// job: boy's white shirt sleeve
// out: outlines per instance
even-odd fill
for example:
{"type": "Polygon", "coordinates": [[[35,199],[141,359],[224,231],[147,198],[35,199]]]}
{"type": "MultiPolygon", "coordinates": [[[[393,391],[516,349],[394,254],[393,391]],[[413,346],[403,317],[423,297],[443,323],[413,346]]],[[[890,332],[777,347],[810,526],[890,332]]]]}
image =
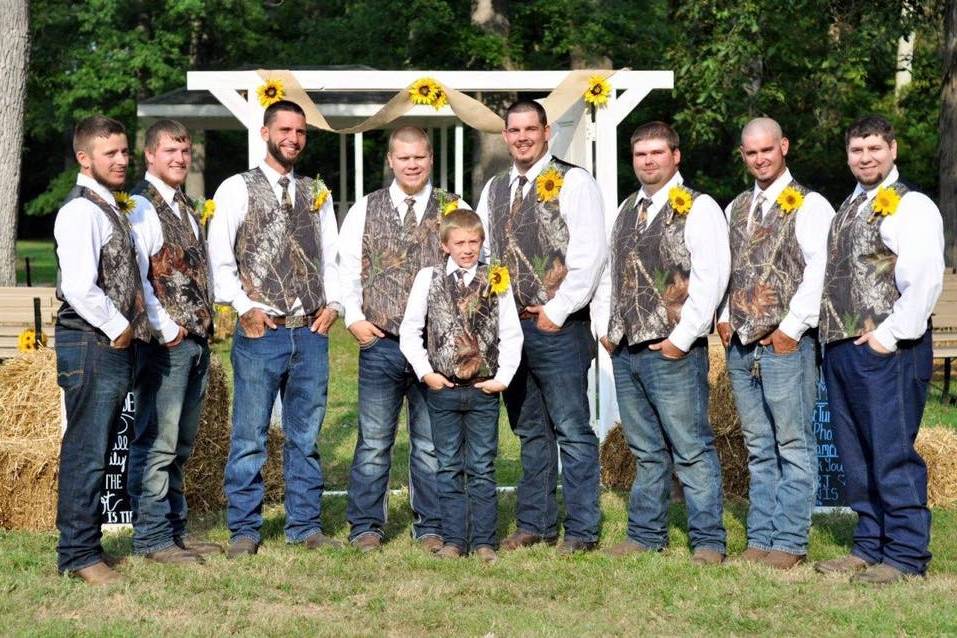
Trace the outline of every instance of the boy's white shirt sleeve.
{"type": "Polygon", "coordinates": [[[513,378],[521,361],[523,340],[523,334],[513,293],[510,286],[499,297],[498,309],[499,315],[499,343],[498,366],[494,379],[507,387],[513,378]]]}
{"type": "Polygon", "coordinates": [[[130,217],[131,226],[134,237],[134,244],[144,295],[144,301],[148,319],[152,328],[160,333],[164,343],[168,343],[178,338],[180,326],[170,316],[157,297],[148,276],[151,257],[158,253],[165,241],[157,213],[151,202],[142,196],[133,195],[136,206],[130,217]]]}
{"type": "Polygon", "coordinates": [[[399,330],[399,336],[400,350],[409,362],[419,380],[434,371],[429,361],[428,354],[424,342],[424,331],[428,307],[428,296],[433,270],[432,266],[420,269],[415,278],[409,296],[405,312],[399,330]]]}

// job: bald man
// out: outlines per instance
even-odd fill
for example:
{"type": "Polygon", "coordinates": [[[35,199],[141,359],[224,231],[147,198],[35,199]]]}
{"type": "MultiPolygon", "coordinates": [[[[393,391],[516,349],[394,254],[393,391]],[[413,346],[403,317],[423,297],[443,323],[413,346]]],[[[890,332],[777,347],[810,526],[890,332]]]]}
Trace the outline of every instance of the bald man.
{"type": "Polygon", "coordinates": [[[740,155],[755,181],[753,187],[740,194],[725,210],[730,230],[731,278],[717,330],[727,351],[727,366],[749,456],[750,480],[748,526],[748,547],[741,559],[785,570],[804,562],[817,485],[816,441],[812,421],[817,383],[815,341],[826,260],[826,241],[834,210],[823,197],[795,181],[786,165],[789,143],[778,123],[769,117],[751,120],[742,130],[740,155]]]}

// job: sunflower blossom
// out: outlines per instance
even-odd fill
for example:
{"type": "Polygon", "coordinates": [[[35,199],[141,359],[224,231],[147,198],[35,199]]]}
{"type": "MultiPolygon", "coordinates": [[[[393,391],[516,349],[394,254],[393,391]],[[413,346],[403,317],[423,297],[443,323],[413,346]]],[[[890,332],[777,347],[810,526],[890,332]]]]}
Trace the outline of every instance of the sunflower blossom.
{"type": "Polygon", "coordinates": [[[257,92],[260,104],[265,108],[267,108],[274,103],[284,99],[286,94],[283,83],[276,79],[270,79],[264,84],[257,88],[257,92]]]}
{"type": "Polygon", "coordinates": [[[130,195],[124,191],[114,192],[114,197],[118,210],[128,215],[133,212],[135,205],[130,195]]]}
{"type": "Polygon", "coordinates": [[[686,188],[682,186],[673,186],[668,193],[668,200],[671,207],[677,215],[688,215],[692,206],[693,197],[691,192],[686,188]]]}
{"type": "Polygon", "coordinates": [[[611,94],[611,86],[607,79],[597,75],[589,78],[587,87],[583,95],[584,101],[597,107],[605,107],[611,94]]]}
{"type": "Polygon", "coordinates": [[[319,212],[329,197],[331,192],[319,174],[317,174],[312,184],[312,201],[311,210],[314,212],[319,212]]]}
{"type": "MultiPolygon", "coordinates": [[[[413,104],[430,105],[435,107],[437,102],[445,99],[444,93],[436,80],[426,77],[415,81],[408,89],[410,98],[413,104]]],[[[442,108],[440,106],[435,108],[442,108]]]]}
{"type": "Polygon", "coordinates": [[[782,215],[791,213],[799,209],[803,205],[804,197],[798,190],[791,186],[787,186],[781,193],[776,200],[776,202],[782,211],[782,215]]]}
{"type": "Polygon", "coordinates": [[[882,187],[878,189],[873,201],[873,210],[874,214],[886,217],[895,213],[901,201],[901,197],[897,191],[892,187],[882,187]]]}
{"type": "Polygon", "coordinates": [[[489,270],[489,289],[496,294],[502,294],[507,290],[510,283],[510,279],[509,272],[506,266],[502,265],[492,265],[489,270]]]}
{"type": "Polygon", "coordinates": [[[536,180],[536,192],[539,200],[545,202],[551,201],[558,197],[561,188],[563,184],[563,176],[551,165],[541,173],[536,180]]]}
{"type": "Polygon", "coordinates": [[[215,216],[216,206],[214,199],[207,199],[201,203],[198,207],[200,219],[200,223],[204,225],[215,216]]]}

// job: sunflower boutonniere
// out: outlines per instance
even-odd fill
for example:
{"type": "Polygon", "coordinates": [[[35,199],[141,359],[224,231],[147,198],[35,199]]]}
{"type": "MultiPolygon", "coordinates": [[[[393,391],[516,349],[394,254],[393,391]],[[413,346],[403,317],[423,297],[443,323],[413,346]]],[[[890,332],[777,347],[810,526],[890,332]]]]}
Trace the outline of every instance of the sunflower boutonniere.
{"type": "Polygon", "coordinates": [[[536,192],[539,201],[548,202],[557,198],[563,185],[563,176],[554,165],[549,165],[542,171],[536,179],[536,192]]]}
{"type": "Polygon", "coordinates": [[[311,211],[316,212],[320,211],[332,193],[318,173],[312,183],[312,196],[311,211]]]}
{"type": "Polygon", "coordinates": [[[877,192],[873,200],[872,205],[873,213],[868,222],[872,222],[879,217],[887,217],[895,214],[899,205],[901,200],[901,196],[894,187],[880,187],[877,192]]]}
{"type": "Polygon", "coordinates": [[[199,218],[200,224],[205,226],[215,215],[216,207],[216,202],[212,199],[205,199],[197,202],[196,209],[196,213],[199,218]]]}
{"type": "Polygon", "coordinates": [[[668,202],[675,214],[683,216],[687,215],[691,209],[693,201],[693,196],[690,190],[680,185],[676,185],[669,190],[668,195],[668,202]]]}
{"type": "Polygon", "coordinates": [[[776,201],[781,211],[780,215],[783,216],[794,212],[802,206],[804,200],[804,196],[797,189],[792,186],[788,186],[781,192],[776,201]]]}
{"type": "Polygon", "coordinates": [[[131,196],[126,191],[119,191],[113,193],[116,205],[119,211],[127,215],[131,214],[135,208],[135,204],[131,196]]]}
{"type": "Polygon", "coordinates": [[[459,195],[438,189],[436,191],[436,196],[439,212],[443,217],[460,208],[460,200],[459,195]]]}
{"type": "Polygon", "coordinates": [[[489,268],[488,277],[488,283],[485,290],[485,297],[488,297],[491,292],[499,295],[503,294],[507,290],[510,283],[510,277],[508,269],[505,265],[499,264],[494,264],[489,268]]]}

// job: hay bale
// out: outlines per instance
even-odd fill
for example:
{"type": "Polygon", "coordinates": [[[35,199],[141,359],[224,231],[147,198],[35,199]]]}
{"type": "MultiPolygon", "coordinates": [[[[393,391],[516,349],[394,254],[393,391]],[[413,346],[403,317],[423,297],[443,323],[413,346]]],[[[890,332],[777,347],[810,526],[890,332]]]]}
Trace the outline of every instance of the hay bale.
{"type": "Polygon", "coordinates": [[[238,316],[234,309],[230,306],[221,304],[214,305],[213,330],[213,343],[229,340],[233,336],[238,316]]]}
{"type": "Polygon", "coordinates": [[[928,506],[933,507],[950,507],[957,504],[957,431],[944,427],[930,427],[919,431],[915,446],[917,451],[927,464],[928,474],[928,506]]]}
{"type": "MultiPolygon", "coordinates": [[[[739,420],[737,416],[726,368],[724,350],[720,345],[711,345],[709,350],[710,368],[708,377],[710,390],[709,417],[715,432],[715,443],[722,470],[722,478],[725,495],[746,498],[748,490],[749,480],[747,465],[748,454],[744,444],[739,420]]],[[[620,423],[616,425],[606,436],[601,448],[601,478],[603,484],[614,489],[629,490],[635,474],[635,460],[626,442],[620,423]]]]}

